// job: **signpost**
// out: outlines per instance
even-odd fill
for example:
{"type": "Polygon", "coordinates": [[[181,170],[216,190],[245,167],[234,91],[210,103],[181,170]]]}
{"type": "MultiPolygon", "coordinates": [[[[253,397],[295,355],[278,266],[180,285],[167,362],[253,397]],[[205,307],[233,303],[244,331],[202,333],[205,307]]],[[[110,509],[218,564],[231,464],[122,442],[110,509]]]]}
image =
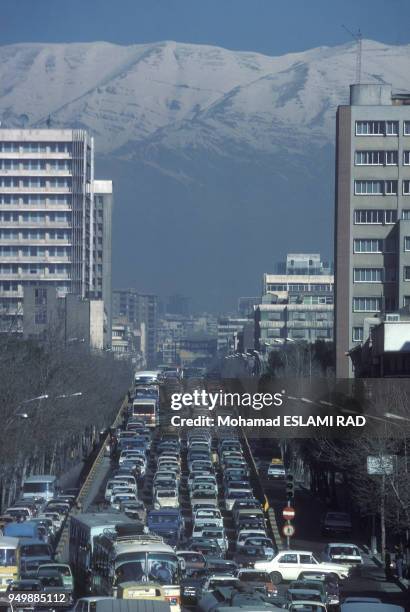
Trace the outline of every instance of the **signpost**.
{"type": "Polygon", "coordinates": [[[283,509],[282,514],[283,518],[285,519],[286,523],[283,527],[282,532],[286,538],[287,542],[287,548],[290,549],[290,538],[294,535],[295,531],[294,527],[290,521],[295,518],[295,509],[289,505],[283,509]]]}
{"type": "Polygon", "coordinates": [[[289,538],[293,536],[295,532],[295,529],[293,525],[289,523],[283,526],[283,535],[289,538]]]}
{"type": "Polygon", "coordinates": [[[285,507],[282,514],[283,514],[283,518],[288,521],[293,520],[295,517],[295,512],[294,508],[293,508],[289,506],[285,507]]]}

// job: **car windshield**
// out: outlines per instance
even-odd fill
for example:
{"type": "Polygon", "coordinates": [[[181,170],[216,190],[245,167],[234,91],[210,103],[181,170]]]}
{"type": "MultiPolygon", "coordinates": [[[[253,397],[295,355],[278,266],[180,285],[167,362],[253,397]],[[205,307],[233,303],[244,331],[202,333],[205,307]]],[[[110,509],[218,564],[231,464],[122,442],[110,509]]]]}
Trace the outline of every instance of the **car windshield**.
{"type": "Polygon", "coordinates": [[[0,567],[3,567],[12,566],[16,565],[16,550],[10,549],[0,549],[0,567]]]}
{"type": "Polygon", "coordinates": [[[332,546],[329,551],[331,556],[336,556],[334,555],[341,556],[359,556],[360,554],[357,548],[356,547],[342,546],[338,547],[334,547],[332,546]]]}
{"type": "Polygon", "coordinates": [[[116,572],[117,583],[132,581],[135,582],[141,582],[147,579],[162,584],[177,584],[179,579],[178,574],[178,562],[176,556],[164,553],[148,553],[147,557],[145,553],[125,553],[117,557],[115,574],[116,572]]]}
{"type": "Polygon", "coordinates": [[[158,515],[150,516],[149,519],[149,523],[155,525],[163,524],[168,523],[174,523],[177,518],[177,515],[173,514],[169,515],[165,514],[163,515],[158,515]]]}

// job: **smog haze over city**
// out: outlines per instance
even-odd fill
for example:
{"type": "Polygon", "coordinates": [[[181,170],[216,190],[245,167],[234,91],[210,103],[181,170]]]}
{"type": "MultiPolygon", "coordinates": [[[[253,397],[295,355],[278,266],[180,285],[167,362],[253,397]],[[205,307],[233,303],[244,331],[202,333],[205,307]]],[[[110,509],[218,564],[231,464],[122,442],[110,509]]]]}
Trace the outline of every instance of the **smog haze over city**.
{"type": "Polygon", "coordinates": [[[0,107],[3,127],[44,127],[49,116],[53,126],[88,128],[95,138],[96,178],[110,175],[116,188],[113,227],[113,287],[133,286],[164,296],[176,293],[192,296],[195,310],[234,311],[238,295],[260,295],[262,272],[273,272],[274,264],[290,252],[320,252],[325,261],[333,261],[334,115],[337,105],[346,102],[355,71],[355,42],[343,27],[363,33],[363,72],[366,81],[388,80],[397,89],[406,88],[409,34],[405,25],[410,17],[408,1],[365,0],[360,2],[245,0],[135,0],[106,1],[2,0],[1,30],[0,107]]]}

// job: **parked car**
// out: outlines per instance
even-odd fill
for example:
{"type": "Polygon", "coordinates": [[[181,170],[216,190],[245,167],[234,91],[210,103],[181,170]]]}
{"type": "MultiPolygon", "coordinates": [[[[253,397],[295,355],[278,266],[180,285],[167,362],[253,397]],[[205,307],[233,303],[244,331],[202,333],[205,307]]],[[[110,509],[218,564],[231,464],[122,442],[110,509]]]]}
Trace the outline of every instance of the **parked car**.
{"type": "Polygon", "coordinates": [[[322,521],[321,528],[323,535],[327,535],[333,533],[345,534],[347,535],[351,533],[352,529],[351,517],[347,513],[334,511],[328,511],[325,515],[322,521]]]}

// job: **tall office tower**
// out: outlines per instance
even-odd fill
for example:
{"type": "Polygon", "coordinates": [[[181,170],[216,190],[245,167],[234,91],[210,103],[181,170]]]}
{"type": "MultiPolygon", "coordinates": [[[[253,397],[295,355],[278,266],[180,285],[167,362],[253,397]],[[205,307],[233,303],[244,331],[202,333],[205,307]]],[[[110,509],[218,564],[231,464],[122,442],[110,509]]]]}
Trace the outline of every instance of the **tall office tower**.
{"type": "Polygon", "coordinates": [[[93,178],[94,168],[93,139],[83,130],[47,129],[0,129],[0,331],[22,332],[23,297],[24,287],[42,284],[55,287],[60,293],[73,293],[86,298],[93,285],[93,178]]]}
{"type": "Polygon", "coordinates": [[[136,329],[140,330],[144,339],[142,342],[142,350],[145,356],[148,367],[152,367],[156,364],[157,342],[158,296],[151,294],[141,294],[135,289],[113,290],[112,307],[113,317],[119,320],[124,321],[136,329]]]}
{"type": "Polygon", "coordinates": [[[350,104],[338,107],[336,121],[336,190],[335,213],[335,324],[336,376],[343,379],[353,375],[349,351],[364,341],[372,321],[377,322],[387,314],[410,304],[410,94],[392,94],[391,85],[369,84],[358,84],[350,86],[350,104]]]}
{"type": "Polygon", "coordinates": [[[111,347],[112,331],[112,222],[113,200],[113,190],[112,181],[108,180],[94,180],[94,213],[93,246],[94,253],[93,262],[93,297],[97,299],[102,299],[104,303],[104,347],[111,347]]]}

